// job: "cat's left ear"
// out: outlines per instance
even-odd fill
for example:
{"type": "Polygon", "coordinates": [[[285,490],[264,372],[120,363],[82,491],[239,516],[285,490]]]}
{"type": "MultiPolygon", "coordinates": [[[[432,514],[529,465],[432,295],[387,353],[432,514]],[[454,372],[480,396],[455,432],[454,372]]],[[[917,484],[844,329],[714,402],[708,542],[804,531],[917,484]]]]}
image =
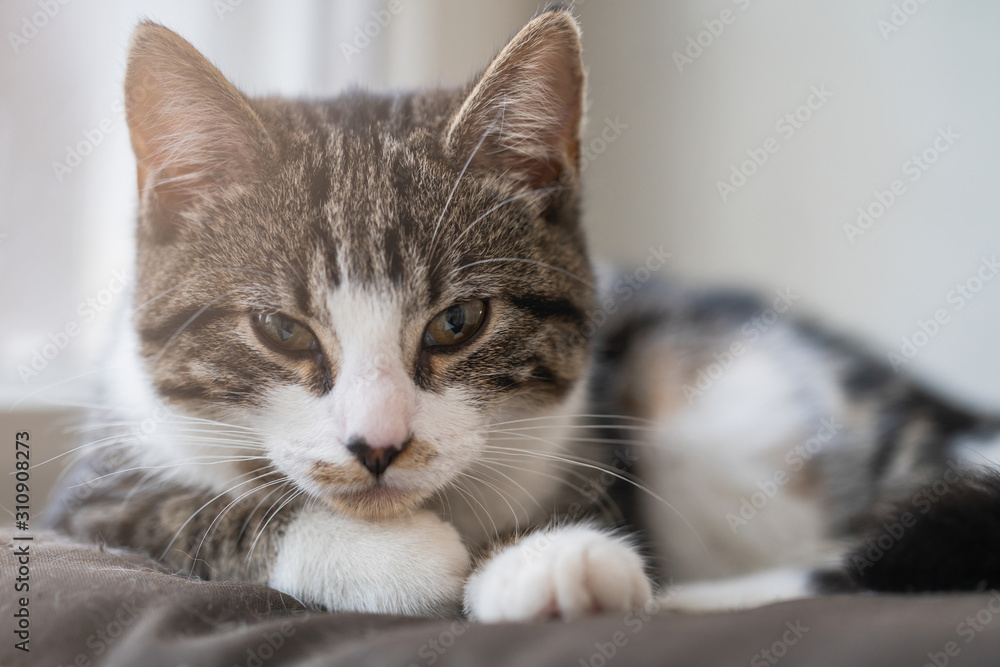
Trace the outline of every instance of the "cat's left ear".
{"type": "Polygon", "coordinates": [[[585,80],[579,25],[570,12],[564,9],[554,9],[536,16],[501,51],[474,86],[447,128],[446,147],[458,159],[471,159],[474,167],[492,169],[515,176],[531,187],[541,187],[578,174],[580,135],[584,112],[585,80]]]}

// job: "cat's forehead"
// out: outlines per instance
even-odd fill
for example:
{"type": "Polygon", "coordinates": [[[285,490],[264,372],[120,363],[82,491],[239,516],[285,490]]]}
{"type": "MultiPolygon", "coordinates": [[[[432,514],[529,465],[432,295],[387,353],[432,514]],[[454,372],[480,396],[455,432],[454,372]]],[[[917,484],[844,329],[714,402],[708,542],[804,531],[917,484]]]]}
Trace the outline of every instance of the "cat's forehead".
{"type": "Polygon", "coordinates": [[[191,271],[219,265],[254,268],[254,272],[233,273],[230,288],[263,278],[269,284],[255,287],[279,296],[268,300],[267,308],[287,309],[289,303],[299,303],[304,314],[327,311],[328,296],[345,283],[375,294],[398,296],[397,303],[413,310],[447,306],[449,302],[501,293],[530,273],[533,288],[557,292],[565,289],[563,274],[588,272],[572,204],[553,218],[549,193],[560,195],[572,189],[556,185],[529,189],[498,169],[468,168],[477,145],[448,152],[444,135],[456,101],[442,93],[422,93],[393,97],[366,96],[307,103],[275,99],[256,102],[279,153],[255,166],[248,183],[238,183],[193,225],[195,233],[181,239],[183,264],[191,271]]]}
{"type": "MultiPolygon", "coordinates": [[[[325,266],[324,273],[333,287],[349,278],[353,283],[407,289],[418,287],[438,293],[449,280],[445,271],[485,258],[487,254],[518,252],[518,246],[504,221],[516,220],[530,201],[518,201],[496,208],[506,195],[502,181],[462,171],[462,165],[444,156],[439,129],[441,122],[405,116],[407,106],[397,101],[395,111],[370,104],[365,113],[342,111],[337,105],[291,108],[284,144],[289,146],[277,183],[268,183],[268,191],[280,194],[281,202],[271,210],[275,219],[271,226],[297,236],[292,248],[296,261],[325,266]]],[[[287,253],[288,244],[274,249],[278,255],[287,253]]]]}

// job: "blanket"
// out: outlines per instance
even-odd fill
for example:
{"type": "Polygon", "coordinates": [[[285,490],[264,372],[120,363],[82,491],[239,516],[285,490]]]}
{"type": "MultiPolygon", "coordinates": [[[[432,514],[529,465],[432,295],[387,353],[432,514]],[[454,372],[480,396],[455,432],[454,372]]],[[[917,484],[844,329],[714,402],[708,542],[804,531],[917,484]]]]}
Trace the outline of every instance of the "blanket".
{"type": "Polygon", "coordinates": [[[7,534],[0,536],[0,585],[6,593],[0,598],[0,664],[12,666],[218,667],[335,666],[562,665],[574,667],[636,666],[809,665],[823,666],[898,665],[1000,665],[1000,592],[906,596],[844,595],[787,602],[739,612],[692,614],[663,610],[656,603],[622,614],[608,614],[571,622],[482,625],[455,618],[430,619],[311,611],[295,599],[264,586],[230,582],[206,581],[179,576],[140,554],[70,541],[54,534],[7,534]]]}

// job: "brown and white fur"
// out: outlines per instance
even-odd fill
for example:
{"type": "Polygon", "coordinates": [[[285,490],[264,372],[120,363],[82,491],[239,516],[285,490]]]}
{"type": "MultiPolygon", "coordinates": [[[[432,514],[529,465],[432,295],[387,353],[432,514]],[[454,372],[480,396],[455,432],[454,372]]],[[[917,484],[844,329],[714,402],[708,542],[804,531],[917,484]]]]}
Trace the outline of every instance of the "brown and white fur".
{"type": "Polygon", "coordinates": [[[700,397],[686,391],[757,313],[754,303],[653,287],[639,294],[593,337],[587,323],[598,294],[579,221],[579,144],[585,97],[579,26],[569,12],[556,8],[535,16],[469,87],[390,94],[355,91],[321,102],[247,98],[180,36],[151,22],[137,27],[130,46],[126,82],[127,116],[138,167],[137,277],[133,309],[109,360],[105,393],[90,428],[96,439],[70,479],[53,522],[75,536],[145,551],[179,571],[207,578],[263,582],[326,610],[429,614],[462,605],[473,619],[493,621],[575,616],[642,605],[654,595],[654,582],[673,581],[672,600],[688,607],[726,607],[811,593],[813,571],[839,561],[862,524],[901,483],[934,477],[947,455],[933,413],[925,411],[885,446],[886,415],[916,405],[911,386],[791,319],[759,336],[700,397]],[[828,421],[838,424],[820,453],[795,471],[744,530],[734,530],[728,517],[828,421]],[[471,338],[448,348],[427,347],[427,324],[451,306],[472,300],[486,303],[485,319],[471,338]],[[279,313],[307,328],[311,347],[291,353],[268,342],[254,319],[279,313]],[[356,451],[357,443],[392,464],[374,473],[356,451]],[[628,528],[648,528],[650,565],[628,528]]]}

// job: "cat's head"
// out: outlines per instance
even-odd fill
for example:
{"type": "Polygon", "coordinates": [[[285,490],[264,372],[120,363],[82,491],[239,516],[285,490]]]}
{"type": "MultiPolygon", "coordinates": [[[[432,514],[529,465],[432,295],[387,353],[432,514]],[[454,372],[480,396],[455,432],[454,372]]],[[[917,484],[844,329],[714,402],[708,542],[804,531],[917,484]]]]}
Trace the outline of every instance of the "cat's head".
{"type": "Polygon", "coordinates": [[[127,117],[137,161],[140,199],[135,323],[145,366],[158,393],[181,412],[250,426],[260,433],[273,465],[311,495],[357,513],[376,516],[413,506],[444,486],[480,455],[488,425],[501,414],[552,409],[567,400],[586,372],[588,350],[577,333],[593,297],[590,269],[578,220],[579,137],[584,105],[584,79],[578,25],[568,12],[554,9],[534,18],[471,85],[462,89],[386,95],[355,91],[326,102],[247,98],[184,39],[157,24],[139,25],[130,45],[126,82],[127,117]]]}

